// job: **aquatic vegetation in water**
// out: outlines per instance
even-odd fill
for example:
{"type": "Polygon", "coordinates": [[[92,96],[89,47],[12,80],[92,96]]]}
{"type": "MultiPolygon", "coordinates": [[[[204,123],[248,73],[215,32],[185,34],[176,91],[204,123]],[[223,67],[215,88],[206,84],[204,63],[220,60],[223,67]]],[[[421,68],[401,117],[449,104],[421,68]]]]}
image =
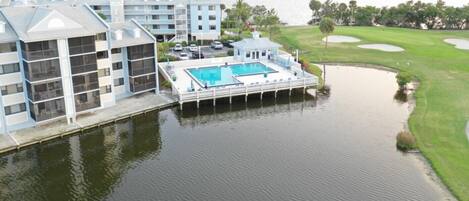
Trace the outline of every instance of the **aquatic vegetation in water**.
{"type": "Polygon", "coordinates": [[[403,131],[399,133],[396,138],[396,145],[399,150],[406,152],[408,151],[416,148],[416,140],[414,136],[409,132],[405,131],[403,131]]]}

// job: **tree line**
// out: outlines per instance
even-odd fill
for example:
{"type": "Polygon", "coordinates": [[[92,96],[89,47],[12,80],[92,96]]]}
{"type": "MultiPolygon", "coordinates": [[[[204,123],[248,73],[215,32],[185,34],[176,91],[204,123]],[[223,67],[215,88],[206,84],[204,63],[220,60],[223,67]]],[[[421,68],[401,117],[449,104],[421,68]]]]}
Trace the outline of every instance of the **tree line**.
{"type": "Polygon", "coordinates": [[[251,6],[242,0],[237,0],[235,4],[231,8],[227,9],[223,5],[222,8],[226,14],[226,16],[222,22],[222,28],[226,30],[235,31],[239,34],[246,30],[250,30],[251,31],[255,29],[268,33],[270,38],[274,33],[279,32],[280,20],[275,9],[268,9],[263,5],[251,6]]]}
{"type": "Polygon", "coordinates": [[[364,26],[381,25],[395,27],[434,29],[469,29],[469,4],[462,7],[447,6],[443,0],[438,0],[435,4],[412,0],[390,7],[384,7],[380,8],[372,6],[358,6],[356,0],[351,0],[348,4],[344,3],[338,3],[331,0],[327,0],[322,3],[318,0],[310,0],[309,6],[312,11],[312,18],[308,24],[318,24],[322,18],[327,17],[333,19],[336,24],[341,25],[349,25],[364,26]]]}

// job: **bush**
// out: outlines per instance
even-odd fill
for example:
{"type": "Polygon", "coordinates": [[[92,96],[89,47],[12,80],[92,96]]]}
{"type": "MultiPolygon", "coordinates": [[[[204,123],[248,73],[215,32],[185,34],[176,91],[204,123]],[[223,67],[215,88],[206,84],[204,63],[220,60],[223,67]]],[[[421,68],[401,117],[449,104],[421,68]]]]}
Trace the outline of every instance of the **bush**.
{"type": "Polygon", "coordinates": [[[189,44],[185,41],[184,41],[180,44],[184,47],[185,47],[189,44]]]}
{"type": "Polygon", "coordinates": [[[239,36],[235,36],[225,35],[221,37],[220,42],[225,43],[229,40],[238,41],[242,40],[243,39],[239,36]]]}
{"type": "Polygon", "coordinates": [[[398,72],[400,73],[396,76],[397,82],[398,84],[401,89],[404,89],[406,85],[412,81],[413,77],[412,75],[406,72],[398,72]]]}
{"type": "Polygon", "coordinates": [[[190,41],[189,44],[190,45],[194,44],[198,46],[200,45],[200,41],[190,41]]]}
{"type": "Polygon", "coordinates": [[[409,132],[403,131],[397,135],[396,140],[397,141],[396,144],[397,148],[402,151],[408,151],[416,148],[416,141],[415,137],[409,132]]]}
{"type": "Polygon", "coordinates": [[[170,55],[165,55],[160,53],[158,56],[158,62],[177,61],[178,59],[177,57],[170,55]]]}
{"type": "Polygon", "coordinates": [[[234,51],[235,50],[231,49],[227,51],[227,55],[230,56],[234,56],[234,51]]]}

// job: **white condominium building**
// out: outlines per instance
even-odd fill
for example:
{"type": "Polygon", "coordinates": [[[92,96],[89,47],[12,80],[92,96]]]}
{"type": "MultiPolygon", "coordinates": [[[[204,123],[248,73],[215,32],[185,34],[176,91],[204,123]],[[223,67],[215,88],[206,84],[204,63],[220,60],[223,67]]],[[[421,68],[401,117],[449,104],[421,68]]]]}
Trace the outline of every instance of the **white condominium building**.
{"type": "Polygon", "coordinates": [[[221,0],[15,0],[11,2],[6,1],[0,5],[7,5],[16,6],[40,4],[59,4],[61,3],[74,4],[86,3],[108,22],[118,23],[133,19],[139,23],[155,36],[159,42],[166,41],[171,41],[178,42],[192,40],[214,40],[219,39],[221,31],[221,21],[222,15],[221,4],[221,0]]]}
{"type": "Polygon", "coordinates": [[[158,72],[156,66],[156,58],[155,37],[134,20],[112,23],[108,23],[103,20],[86,4],[55,4],[51,5],[29,5],[0,8],[0,133],[5,133],[59,119],[66,119],[69,124],[75,122],[78,114],[97,110],[114,105],[118,99],[124,98],[137,94],[152,91],[158,94],[158,72]]]}

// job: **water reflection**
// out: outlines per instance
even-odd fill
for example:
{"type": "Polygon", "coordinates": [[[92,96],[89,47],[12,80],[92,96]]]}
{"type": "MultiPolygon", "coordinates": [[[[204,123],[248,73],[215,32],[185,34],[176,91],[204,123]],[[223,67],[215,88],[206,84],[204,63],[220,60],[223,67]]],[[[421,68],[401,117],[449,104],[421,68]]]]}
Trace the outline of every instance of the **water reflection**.
{"type": "Polygon", "coordinates": [[[184,110],[173,109],[181,126],[186,127],[195,127],[202,124],[217,124],[221,122],[241,120],[241,119],[260,118],[286,113],[294,112],[302,112],[311,110],[316,106],[317,102],[315,98],[307,93],[302,95],[302,90],[293,90],[292,95],[290,97],[287,91],[278,92],[277,98],[275,98],[273,93],[265,93],[263,96],[263,100],[261,102],[259,95],[253,95],[249,96],[248,101],[244,103],[244,97],[236,97],[232,100],[237,104],[229,104],[227,99],[222,99],[217,101],[217,106],[213,107],[211,101],[202,102],[200,109],[196,109],[195,103],[186,105],[184,110]]]}
{"type": "Polygon", "coordinates": [[[112,192],[113,186],[119,183],[121,177],[128,169],[149,158],[157,156],[162,146],[159,130],[159,113],[153,113],[148,115],[135,118],[131,120],[89,131],[84,134],[26,149],[0,158],[0,200],[99,200],[112,192]]]}
{"type": "Polygon", "coordinates": [[[399,88],[396,92],[394,96],[394,99],[400,103],[406,103],[408,100],[408,96],[405,89],[399,88]]]}

